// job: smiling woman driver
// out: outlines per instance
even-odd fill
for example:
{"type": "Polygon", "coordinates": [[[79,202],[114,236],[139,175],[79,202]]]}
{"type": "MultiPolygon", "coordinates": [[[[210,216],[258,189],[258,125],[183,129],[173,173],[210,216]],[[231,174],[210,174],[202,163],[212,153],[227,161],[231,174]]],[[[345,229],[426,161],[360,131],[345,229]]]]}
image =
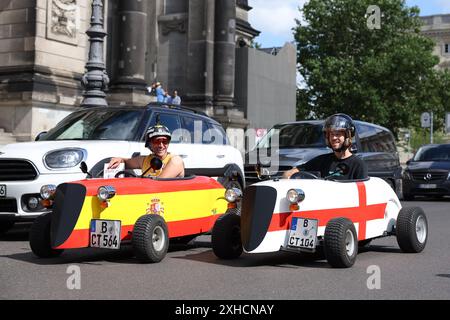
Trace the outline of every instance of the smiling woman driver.
{"type": "Polygon", "coordinates": [[[157,124],[154,126],[149,128],[146,133],[145,146],[149,148],[152,153],[147,156],[139,156],[128,159],[124,158],[112,158],[109,164],[108,168],[114,169],[121,163],[125,163],[125,169],[141,169],[144,176],[151,176],[163,178],[167,178],[184,177],[184,164],[182,159],[180,156],[174,155],[168,152],[168,148],[171,138],[171,134],[167,127],[157,124]],[[158,170],[151,169],[151,163],[154,158],[159,158],[162,162],[162,167],[158,170]]]}

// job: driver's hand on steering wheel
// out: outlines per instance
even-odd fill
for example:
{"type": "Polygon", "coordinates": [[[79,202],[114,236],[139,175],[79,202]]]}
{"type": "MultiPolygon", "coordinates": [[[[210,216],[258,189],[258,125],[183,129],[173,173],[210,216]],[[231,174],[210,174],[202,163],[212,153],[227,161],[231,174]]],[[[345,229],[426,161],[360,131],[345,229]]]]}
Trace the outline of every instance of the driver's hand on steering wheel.
{"type": "Polygon", "coordinates": [[[116,157],[111,159],[108,165],[108,169],[114,169],[118,167],[119,165],[120,164],[125,162],[125,159],[118,157],[116,157]]]}
{"type": "Polygon", "coordinates": [[[300,171],[296,168],[293,168],[289,170],[284,172],[282,178],[285,179],[290,179],[290,177],[294,174],[299,172],[300,171]]]}

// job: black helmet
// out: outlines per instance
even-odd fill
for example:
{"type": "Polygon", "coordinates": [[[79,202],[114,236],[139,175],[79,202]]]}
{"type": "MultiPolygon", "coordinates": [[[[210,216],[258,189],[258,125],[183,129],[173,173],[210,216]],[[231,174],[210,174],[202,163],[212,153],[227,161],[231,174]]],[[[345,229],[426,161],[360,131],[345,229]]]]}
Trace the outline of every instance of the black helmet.
{"type": "MultiPolygon", "coordinates": [[[[338,113],[331,116],[326,119],[323,128],[326,144],[330,147],[329,139],[328,135],[330,130],[341,130],[345,131],[345,139],[343,147],[345,149],[351,146],[351,141],[355,134],[355,126],[351,117],[347,115],[342,113],[338,113]]],[[[338,151],[343,151],[341,150],[335,150],[338,151]]]]}
{"type": "Polygon", "coordinates": [[[149,128],[148,129],[146,133],[146,140],[145,146],[149,148],[150,142],[150,140],[155,137],[161,137],[159,136],[167,137],[170,142],[171,138],[171,134],[169,130],[166,126],[160,124],[156,124],[156,125],[149,128]]]}

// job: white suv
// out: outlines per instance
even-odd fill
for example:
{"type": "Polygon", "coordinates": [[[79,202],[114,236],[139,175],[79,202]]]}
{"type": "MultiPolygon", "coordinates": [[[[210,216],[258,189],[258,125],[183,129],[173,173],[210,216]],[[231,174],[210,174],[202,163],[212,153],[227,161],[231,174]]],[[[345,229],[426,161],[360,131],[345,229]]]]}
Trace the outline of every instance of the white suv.
{"type": "Polygon", "coordinates": [[[231,146],[221,125],[204,114],[190,109],[153,103],[145,107],[114,107],[85,109],[70,114],[51,130],[38,136],[38,141],[9,144],[0,149],[0,233],[5,232],[11,228],[16,221],[33,219],[46,211],[40,204],[40,187],[46,184],[58,184],[69,181],[84,179],[87,175],[82,173],[79,167],[81,162],[85,161],[93,177],[101,177],[105,163],[112,157],[129,157],[149,154],[150,150],[144,147],[144,136],[147,129],[158,121],[169,128],[173,135],[168,151],[180,155],[184,160],[186,175],[192,174],[216,177],[226,187],[233,186],[243,189],[245,182],[242,155],[237,149],[231,146]]]}

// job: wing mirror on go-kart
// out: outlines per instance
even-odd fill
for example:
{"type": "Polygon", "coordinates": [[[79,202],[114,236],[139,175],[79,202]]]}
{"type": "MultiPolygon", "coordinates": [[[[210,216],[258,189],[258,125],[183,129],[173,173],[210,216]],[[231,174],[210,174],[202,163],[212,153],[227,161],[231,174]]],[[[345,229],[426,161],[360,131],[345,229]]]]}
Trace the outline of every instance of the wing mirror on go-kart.
{"type": "Polygon", "coordinates": [[[92,177],[92,174],[88,172],[88,168],[86,163],[83,160],[80,165],[80,167],[81,171],[89,177],[92,177]]]}
{"type": "Polygon", "coordinates": [[[155,170],[159,170],[161,169],[163,164],[161,159],[157,158],[159,157],[155,157],[151,160],[150,165],[150,166],[153,170],[157,171],[155,170]]]}

